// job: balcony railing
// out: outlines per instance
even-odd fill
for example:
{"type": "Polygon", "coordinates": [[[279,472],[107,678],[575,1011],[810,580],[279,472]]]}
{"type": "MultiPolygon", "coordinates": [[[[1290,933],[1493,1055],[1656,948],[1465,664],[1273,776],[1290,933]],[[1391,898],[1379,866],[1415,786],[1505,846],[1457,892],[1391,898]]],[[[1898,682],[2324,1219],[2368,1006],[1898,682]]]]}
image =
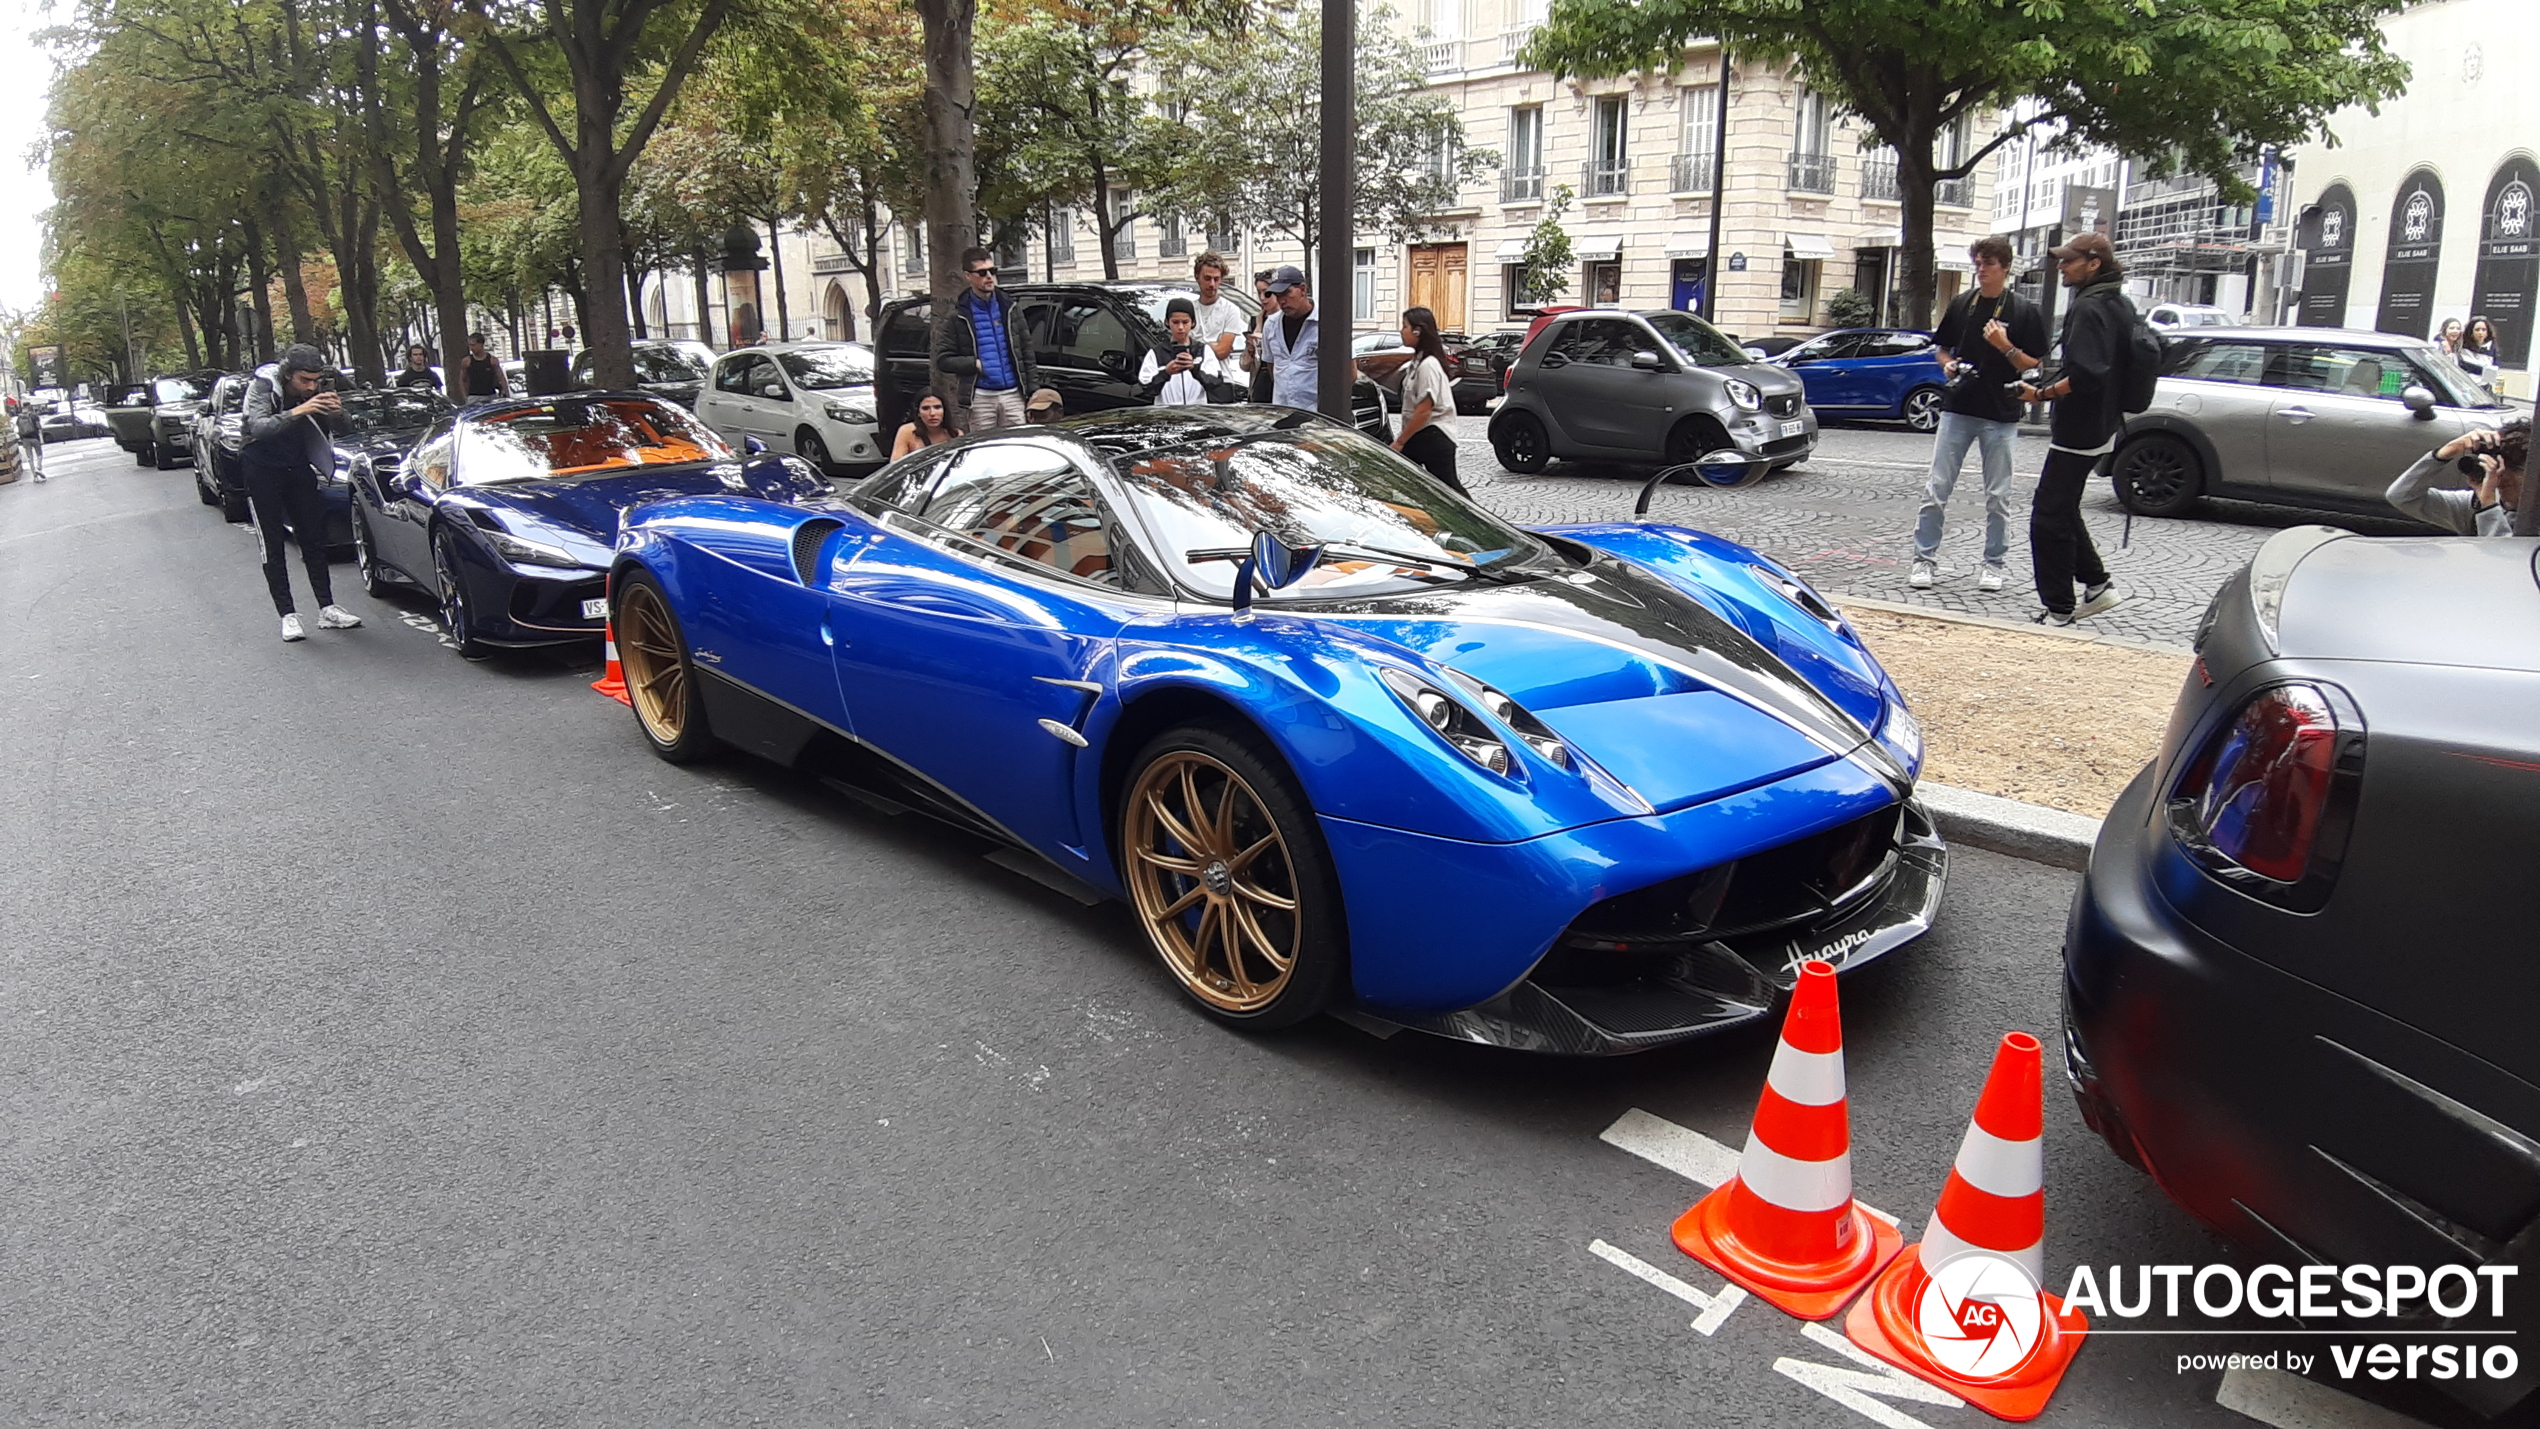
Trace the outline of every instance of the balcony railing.
{"type": "Polygon", "coordinates": [[[1836,162],[1832,155],[1795,153],[1790,157],[1788,186],[1791,191],[1824,194],[1832,194],[1835,188],[1836,162]]]}
{"type": "Polygon", "coordinates": [[[1525,168],[1508,168],[1501,172],[1501,203],[1540,202],[1544,197],[1544,170],[1540,166],[1525,168]]]}
{"type": "Polygon", "coordinates": [[[1537,26],[1529,24],[1505,31],[1501,37],[1501,58],[1503,62],[1513,62],[1533,37],[1537,26]]]}
{"type": "Polygon", "coordinates": [[[1972,207],[1974,186],[1970,178],[1937,180],[1934,189],[1934,200],[1937,205],[1962,208],[1972,207]]]}
{"type": "Polygon", "coordinates": [[[1712,191],[1717,156],[1711,152],[1692,152],[1673,155],[1670,166],[1670,186],[1673,193],[1707,193],[1712,191]]]}
{"type": "Polygon", "coordinates": [[[1171,224],[1160,227],[1157,249],[1159,257],[1176,258],[1187,256],[1187,239],[1179,224],[1171,224]]]}
{"type": "Polygon", "coordinates": [[[1434,75],[1453,73],[1462,68],[1462,43],[1457,39],[1429,41],[1419,47],[1426,74],[1434,75]]]}
{"type": "Polygon", "coordinates": [[[1879,201],[1896,202],[1901,199],[1897,160],[1891,155],[1872,155],[1862,161],[1861,198],[1865,201],[1879,201]]]}
{"type": "Polygon", "coordinates": [[[1621,196],[1630,193],[1630,171],[1626,162],[1601,163],[1592,161],[1582,166],[1581,193],[1588,198],[1621,196]]]}

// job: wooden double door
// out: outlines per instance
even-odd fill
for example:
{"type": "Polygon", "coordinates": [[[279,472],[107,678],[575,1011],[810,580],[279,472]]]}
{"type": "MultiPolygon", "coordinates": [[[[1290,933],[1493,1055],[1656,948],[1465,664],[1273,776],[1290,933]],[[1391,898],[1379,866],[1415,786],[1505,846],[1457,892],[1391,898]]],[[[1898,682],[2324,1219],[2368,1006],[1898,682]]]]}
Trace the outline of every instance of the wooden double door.
{"type": "Polygon", "coordinates": [[[1426,306],[1434,313],[1441,331],[1466,333],[1469,245],[1461,243],[1414,244],[1408,249],[1409,263],[1408,298],[1405,307],[1426,306]]]}

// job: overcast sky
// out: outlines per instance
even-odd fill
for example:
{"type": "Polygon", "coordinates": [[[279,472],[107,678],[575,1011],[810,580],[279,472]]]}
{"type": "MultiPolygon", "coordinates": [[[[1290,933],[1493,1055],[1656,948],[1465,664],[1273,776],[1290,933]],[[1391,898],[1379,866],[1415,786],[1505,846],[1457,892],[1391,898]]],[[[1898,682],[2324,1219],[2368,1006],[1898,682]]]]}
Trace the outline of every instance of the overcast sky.
{"type": "Polygon", "coordinates": [[[42,138],[45,107],[52,76],[51,61],[33,44],[32,33],[50,21],[47,0],[0,0],[0,305],[15,310],[33,306],[44,292],[39,269],[41,233],[40,214],[53,200],[45,172],[27,167],[27,152],[42,138]]]}

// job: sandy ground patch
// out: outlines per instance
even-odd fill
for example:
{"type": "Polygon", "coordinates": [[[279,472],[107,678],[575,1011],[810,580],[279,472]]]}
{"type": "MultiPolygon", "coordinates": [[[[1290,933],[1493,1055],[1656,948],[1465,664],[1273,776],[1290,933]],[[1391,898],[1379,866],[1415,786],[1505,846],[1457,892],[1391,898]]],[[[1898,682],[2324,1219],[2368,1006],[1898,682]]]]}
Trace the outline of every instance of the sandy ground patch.
{"type": "Polygon", "coordinates": [[[2192,658],[1849,606],[1846,616],[1902,689],[1926,732],[1925,776],[1940,783],[2102,817],[2125,784],[2153,757],[2192,658]]]}

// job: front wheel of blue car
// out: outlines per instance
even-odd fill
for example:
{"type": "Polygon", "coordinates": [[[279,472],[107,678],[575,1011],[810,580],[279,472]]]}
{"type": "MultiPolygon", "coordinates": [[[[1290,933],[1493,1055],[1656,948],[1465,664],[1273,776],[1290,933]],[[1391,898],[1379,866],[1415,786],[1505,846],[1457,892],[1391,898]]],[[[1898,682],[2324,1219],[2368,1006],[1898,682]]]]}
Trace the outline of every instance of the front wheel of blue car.
{"type": "Polygon", "coordinates": [[[650,576],[631,571],[625,575],[614,599],[613,630],[628,696],[646,740],[658,757],[670,763],[688,763],[712,753],[717,743],[710,730],[683,635],[666,597],[650,576]]]}
{"type": "Polygon", "coordinates": [[[435,531],[432,541],[437,589],[445,635],[461,658],[472,661],[485,658],[489,649],[477,638],[474,617],[468,600],[455,539],[447,530],[435,531]]]}
{"type": "Polygon", "coordinates": [[[1126,787],[1120,822],[1126,881],[1153,948],[1186,992],[1210,1015],[1236,1026],[1265,1030],[1289,1026],[1315,1015],[1333,998],[1348,959],[1338,885],[1310,809],[1283,766],[1249,740],[1210,727],[1185,727],[1162,734],[1141,752],[1126,787]]]}

